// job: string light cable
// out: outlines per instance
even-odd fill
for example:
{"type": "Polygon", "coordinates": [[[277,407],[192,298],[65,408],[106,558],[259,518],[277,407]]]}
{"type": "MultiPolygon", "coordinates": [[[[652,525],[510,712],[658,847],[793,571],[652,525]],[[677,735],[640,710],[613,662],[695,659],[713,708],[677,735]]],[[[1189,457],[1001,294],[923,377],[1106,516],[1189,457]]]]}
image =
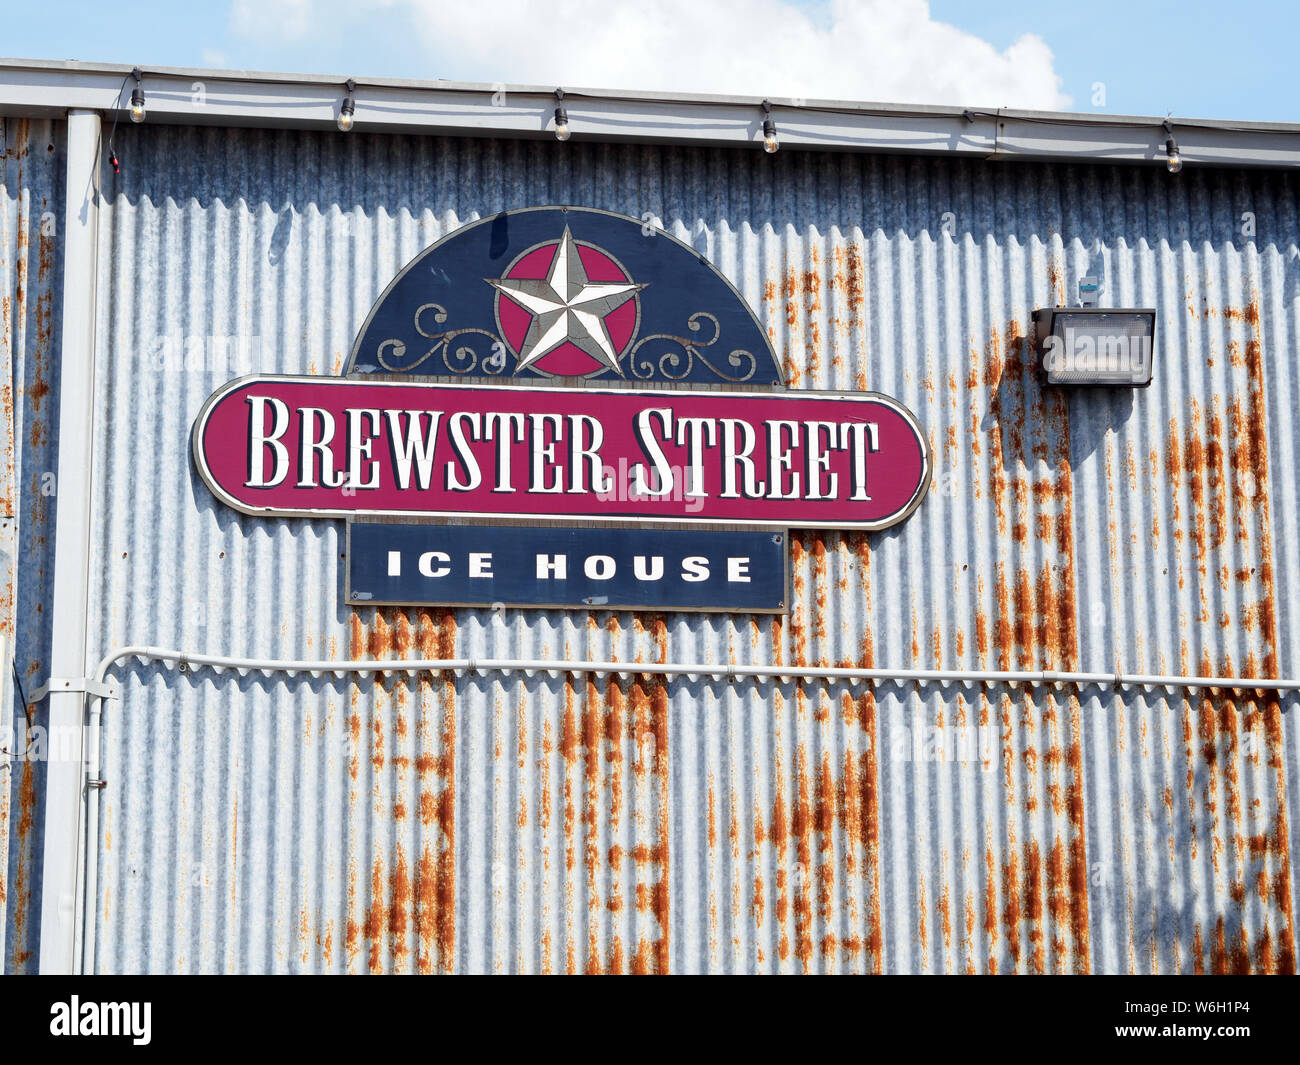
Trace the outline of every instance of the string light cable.
{"type": "Polygon", "coordinates": [[[138,123],[144,120],[144,98],[141,86],[142,73],[139,67],[135,67],[122,78],[115,100],[114,115],[108,140],[108,148],[109,160],[115,175],[120,175],[120,164],[115,152],[114,139],[117,124],[122,113],[121,101],[128,81],[134,78],[135,84],[131,97],[130,112],[133,122],[138,123]]]}
{"type": "Polygon", "coordinates": [[[7,768],[10,761],[20,761],[26,759],[31,752],[32,742],[32,729],[33,723],[32,712],[24,691],[20,674],[17,668],[16,660],[10,660],[13,677],[26,722],[26,742],[22,753],[11,752],[6,746],[0,746],[0,753],[3,757],[3,763],[7,768]]]}
{"type": "MultiPolygon", "coordinates": [[[[1093,115],[1016,113],[1002,109],[993,110],[972,108],[961,109],[910,110],[898,108],[838,106],[791,100],[782,102],[781,106],[792,112],[833,115],[849,117],[900,119],[911,117],[939,119],[959,117],[970,123],[982,118],[1052,126],[1086,126],[1119,129],[1131,129],[1140,126],[1141,122],[1115,120],[1093,115]]],[[[570,131],[565,96],[573,96],[629,103],[665,104],[665,97],[630,93],[602,93],[555,89],[556,138],[567,141],[570,131]]],[[[1270,128],[1266,122],[1247,125],[1193,120],[1183,120],[1178,123],[1184,129],[1229,133],[1284,133],[1289,131],[1270,128]]],[[[144,96],[139,67],[126,74],[119,88],[117,110],[114,117],[114,129],[120,116],[122,92],[133,77],[136,81],[129,110],[133,121],[144,121],[144,96]]],[[[775,123],[771,116],[771,101],[760,101],[764,109],[764,148],[769,152],[767,132],[769,122],[775,140],[775,123]]],[[[231,73],[225,80],[251,81],[268,84],[281,84],[281,79],[236,77],[231,73]]],[[[110,132],[110,158],[118,171],[110,132]]],[[[338,119],[341,128],[350,124],[341,111],[338,119]]],[[[357,84],[348,78],[348,99],[357,84]]],[[[476,90],[459,88],[455,90],[470,93],[476,90]]]]}

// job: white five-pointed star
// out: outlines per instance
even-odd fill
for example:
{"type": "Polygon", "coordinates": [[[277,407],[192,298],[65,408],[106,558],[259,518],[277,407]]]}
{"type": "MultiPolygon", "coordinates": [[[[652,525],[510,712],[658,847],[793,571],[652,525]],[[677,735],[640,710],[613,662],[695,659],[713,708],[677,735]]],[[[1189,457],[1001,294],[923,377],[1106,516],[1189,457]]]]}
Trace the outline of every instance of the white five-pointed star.
{"type": "Polygon", "coordinates": [[[566,343],[571,343],[598,362],[621,374],[614,345],[604,321],[604,317],[631,299],[647,285],[628,282],[591,282],[570,231],[566,225],[546,279],[485,279],[490,285],[531,313],[533,317],[518,354],[518,369],[522,370],[566,343]]]}

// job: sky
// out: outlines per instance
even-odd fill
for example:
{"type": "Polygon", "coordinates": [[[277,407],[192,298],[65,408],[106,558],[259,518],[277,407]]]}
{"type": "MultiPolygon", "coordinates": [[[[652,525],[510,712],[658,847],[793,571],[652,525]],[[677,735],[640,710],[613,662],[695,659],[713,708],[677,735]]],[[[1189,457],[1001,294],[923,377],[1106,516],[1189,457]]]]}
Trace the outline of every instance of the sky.
{"type": "Polygon", "coordinates": [[[771,96],[1247,120],[1300,122],[1300,93],[1295,92],[1291,58],[1300,27],[1300,5],[1279,0],[1237,0],[1233,3],[1096,0],[1068,3],[931,0],[504,0],[212,0],[204,4],[12,0],[0,18],[0,56],[175,66],[401,78],[771,96]]]}

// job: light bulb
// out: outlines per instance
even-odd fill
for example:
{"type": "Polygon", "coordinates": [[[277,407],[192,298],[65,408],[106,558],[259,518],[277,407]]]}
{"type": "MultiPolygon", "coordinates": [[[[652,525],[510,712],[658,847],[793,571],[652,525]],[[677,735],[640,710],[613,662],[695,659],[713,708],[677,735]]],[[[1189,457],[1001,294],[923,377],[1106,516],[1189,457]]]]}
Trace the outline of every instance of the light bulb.
{"type": "Polygon", "coordinates": [[[764,151],[769,154],[775,153],[778,149],[779,145],[775,124],[773,120],[769,117],[764,119],[763,128],[763,143],[764,151]]]}
{"type": "Polygon", "coordinates": [[[137,86],[133,92],[130,101],[129,114],[132,122],[138,124],[144,121],[146,116],[144,95],[141,89],[137,86]]]}
{"type": "Polygon", "coordinates": [[[1181,171],[1182,167],[1182,163],[1181,156],[1174,138],[1170,137],[1166,142],[1167,162],[1167,168],[1170,173],[1177,173],[1181,171]]]}
{"type": "Polygon", "coordinates": [[[555,135],[558,141],[567,141],[570,137],[567,113],[563,106],[558,106],[555,111],[555,135]]]}
{"type": "Polygon", "coordinates": [[[345,92],[336,121],[337,128],[344,133],[351,131],[355,122],[355,104],[354,95],[356,84],[354,79],[349,78],[344,84],[345,92]]]}

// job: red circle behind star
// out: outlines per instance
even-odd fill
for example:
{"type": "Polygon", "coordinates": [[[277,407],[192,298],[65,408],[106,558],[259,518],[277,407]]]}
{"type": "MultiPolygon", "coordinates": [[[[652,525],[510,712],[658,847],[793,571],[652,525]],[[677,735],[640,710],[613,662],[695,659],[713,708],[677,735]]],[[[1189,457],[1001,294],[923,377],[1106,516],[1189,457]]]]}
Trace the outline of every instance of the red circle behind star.
{"type": "MultiPolygon", "coordinates": [[[[571,343],[567,342],[532,364],[546,373],[561,376],[585,376],[604,369],[602,364],[571,343]]],[[[533,319],[531,313],[506,295],[497,292],[497,314],[505,341],[517,356],[533,319]]],[[[637,297],[634,296],[603,318],[617,357],[622,358],[636,333],[638,314],[637,297]]],[[[591,282],[631,283],[631,278],[619,264],[600,249],[578,243],[578,253],[591,282]]],[[[559,241],[528,251],[505,272],[504,277],[510,279],[544,279],[559,248],[559,241]]]]}

